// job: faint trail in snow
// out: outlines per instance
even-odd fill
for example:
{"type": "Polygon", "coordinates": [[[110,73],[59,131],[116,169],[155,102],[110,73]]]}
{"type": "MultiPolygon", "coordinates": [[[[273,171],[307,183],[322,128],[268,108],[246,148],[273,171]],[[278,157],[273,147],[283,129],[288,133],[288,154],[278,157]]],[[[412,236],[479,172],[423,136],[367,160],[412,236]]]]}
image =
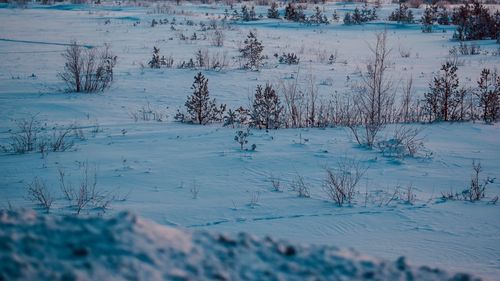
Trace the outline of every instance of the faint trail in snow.
{"type": "MultiPolygon", "coordinates": [[[[0,37],[0,41],[9,42],[21,43],[36,44],[50,45],[65,46],[70,46],[73,44],[65,43],[48,42],[40,41],[22,40],[13,39],[1,38],[0,37]]],[[[91,45],[81,45],[77,44],[78,46],[87,48],[90,49],[95,47],[91,45]]]]}
{"type": "Polygon", "coordinates": [[[308,214],[282,215],[274,216],[269,216],[250,218],[246,218],[224,219],[198,224],[193,224],[185,227],[190,228],[203,227],[216,225],[230,223],[240,223],[262,221],[276,220],[287,219],[293,219],[307,217],[326,217],[330,216],[332,217],[353,215],[376,214],[381,214],[383,211],[359,211],[361,212],[338,213],[330,213],[308,214]]]}

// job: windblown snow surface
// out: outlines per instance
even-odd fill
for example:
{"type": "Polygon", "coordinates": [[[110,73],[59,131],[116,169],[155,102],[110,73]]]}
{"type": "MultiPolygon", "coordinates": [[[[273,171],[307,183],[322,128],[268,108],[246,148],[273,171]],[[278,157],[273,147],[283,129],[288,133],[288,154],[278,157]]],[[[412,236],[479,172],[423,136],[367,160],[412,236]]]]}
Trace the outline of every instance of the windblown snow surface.
{"type": "Polygon", "coordinates": [[[351,250],[342,250],[334,247],[296,245],[266,237],[262,239],[243,233],[229,236],[199,231],[191,232],[162,226],[146,220],[127,212],[120,213],[111,218],[91,218],[61,217],[38,214],[32,211],[0,211],[0,280],[221,280],[429,280],[479,280],[467,274],[450,274],[444,271],[424,266],[419,268],[409,266],[402,256],[394,262],[367,257],[351,250]]]}

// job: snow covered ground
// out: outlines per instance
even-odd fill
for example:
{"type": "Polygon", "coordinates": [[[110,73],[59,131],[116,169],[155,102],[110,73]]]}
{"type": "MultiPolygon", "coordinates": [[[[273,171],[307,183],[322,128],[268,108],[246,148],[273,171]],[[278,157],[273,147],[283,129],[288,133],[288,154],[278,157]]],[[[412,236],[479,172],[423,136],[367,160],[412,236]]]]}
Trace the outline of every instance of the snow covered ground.
{"type": "Polygon", "coordinates": [[[445,280],[480,280],[470,275],[461,273],[451,274],[445,271],[428,266],[418,267],[410,266],[402,256],[393,262],[374,258],[349,250],[327,247],[292,244],[286,241],[269,238],[260,238],[242,233],[235,235],[213,234],[201,231],[189,232],[159,225],[125,212],[106,219],[101,218],[87,219],[67,217],[42,216],[30,211],[0,211],[0,279],[5,280],[223,280],[383,280],[387,281],[416,280],[438,281],[445,280]]]}
{"type": "MultiPolygon", "coordinates": [[[[275,83],[297,78],[303,88],[312,80],[322,98],[336,92],[349,92],[349,80],[355,79],[369,57],[368,45],[374,43],[375,32],[388,29],[388,44],[392,47],[390,72],[400,92],[404,81],[413,76],[416,94],[421,96],[448,53],[449,48],[459,44],[450,40],[453,32],[452,27],[440,27],[440,32],[423,34],[418,25],[397,25],[379,21],[360,26],[346,26],[336,23],[325,26],[309,26],[265,19],[249,23],[239,23],[224,31],[226,36],[224,47],[212,47],[209,40],[179,41],[179,34],[203,36],[199,25],[186,25],[186,20],[206,22],[223,13],[226,6],[184,5],[177,8],[177,14],[152,14],[150,9],[140,7],[65,5],[19,9],[0,8],[0,144],[7,145],[18,120],[35,114],[47,129],[57,125],[77,124],[84,134],[71,151],[51,153],[42,158],[40,153],[18,154],[4,153],[0,154],[0,206],[38,207],[26,198],[26,186],[36,177],[43,179],[56,198],[52,211],[57,214],[70,213],[59,188],[58,169],[64,169],[68,180],[77,186],[86,165],[97,169],[97,188],[116,195],[107,213],[129,210],[163,225],[234,233],[243,231],[261,236],[270,235],[296,242],[354,248],[368,255],[394,260],[404,254],[412,264],[437,266],[450,271],[467,271],[494,281],[500,274],[500,207],[489,202],[500,193],[500,184],[496,181],[489,185],[484,200],[476,203],[440,200],[441,193],[462,191],[470,183],[472,160],[480,160],[484,168],[484,177],[500,177],[500,126],[477,123],[448,123],[412,125],[423,129],[426,151],[420,157],[397,160],[384,157],[378,152],[359,148],[345,128],[309,129],[285,129],[267,132],[254,129],[248,143],[258,145],[255,152],[240,151],[233,139],[236,129],[223,127],[219,124],[200,126],[175,123],[173,119],[176,109],[183,106],[196,71],[183,69],[148,69],[147,63],[151,57],[153,46],[159,47],[162,55],[172,55],[177,62],[191,58],[197,50],[206,48],[211,52],[226,52],[232,63],[222,72],[203,71],[209,80],[210,94],[232,108],[247,104],[257,84],[275,83]],[[69,94],[63,92],[64,85],[57,75],[63,68],[62,52],[72,39],[83,45],[99,46],[109,42],[118,58],[113,87],[102,94],[69,94]],[[358,160],[367,168],[353,206],[338,208],[321,191],[326,167],[333,167],[343,158],[358,160]],[[238,56],[238,48],[250,29],[255,29],[264,46],[264,52],[269,58],[260,72],[241,71],[232,58],[238,56]],[[134,121],[129,115],[149,103],[156,110],[167,115],[163,122],[134,121]],[[412,185],[417,197],[413,205],[390,199],[396,186],[406,187],[412,185]],[[298,67],[278,64],[273,53],[296,52],[302,59],[298,67]],[[311,198],[300,198],[289,187],[299,174],[310,187],[311,198]],[[169,24],[151,27],[151,19],[174,19],[179,23],[173,31],[169,24]],[[271,175],[280,179],[284,192],[274,192],[270,179],[271,175]],[[330,65],[321,60],[337,50],[337,63],[330,65]],[[410,51],[410,58],[403,58],[399,51],[410,51]]],[[[468,86],[474,86],[482,68],[499,66],[500,56],[490,55],[499,46],[493,41],[478,41],[485,54],[460,57],[459,77],[468,86]]],[[[355,6],[327,4],[329,12],[336,8],[341,15],[355,6]]],[[[382,8],[381,15],[387,15],[394,7],[382,8]]],[[[382,134],[389,134],[395,126],[389,126],[382,134]]],[[[267,7],[258,7],[257,12],[264,12],[267,7]]]]}

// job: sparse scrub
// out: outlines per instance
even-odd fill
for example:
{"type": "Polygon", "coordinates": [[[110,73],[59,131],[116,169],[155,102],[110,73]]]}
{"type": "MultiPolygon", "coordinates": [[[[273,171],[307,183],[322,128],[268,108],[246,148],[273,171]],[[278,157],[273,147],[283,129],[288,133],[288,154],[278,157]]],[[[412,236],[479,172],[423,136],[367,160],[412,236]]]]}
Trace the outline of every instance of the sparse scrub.
{"type": "MultiPolygon", "coordinates": [[[[55,152],[63,152],[74,146],[73,133],[77,129],[76,125],[60,126],[54,126],[51,131],[44,127],[34,114],[28,118],[16,121],[16,124],[19,130],[11,132],[10,142],[8,146],[3,148],[6,151],[21,154],[37,151],[44,155],[50,151],[55,152]]],[[[79,137],[75,135],[74,137],[79,137]]]]}

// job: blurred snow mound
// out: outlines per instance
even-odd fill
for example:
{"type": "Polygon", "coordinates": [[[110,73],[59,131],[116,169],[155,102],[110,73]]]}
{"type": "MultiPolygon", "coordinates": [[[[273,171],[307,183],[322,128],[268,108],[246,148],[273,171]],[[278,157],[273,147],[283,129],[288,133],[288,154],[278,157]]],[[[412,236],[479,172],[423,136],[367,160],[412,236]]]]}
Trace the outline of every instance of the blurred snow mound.
{"type": "Polygon", "coordinates": [[[402,257],[393,262],[368,257],[349,250],[343,250],[328,246],[296,245],[270,238],[257,238],[247,234],[225,235],[202,232],[192,232],[162,226],[126,212],[118,214],[110,218],[84,218],[51,216],[25,211],[0,211],[0,280],[178,280],[382,280],[386,281],[399,280],[480,280],[467,274],[453,274],[437,269],[409,266],[402,257]]]}

